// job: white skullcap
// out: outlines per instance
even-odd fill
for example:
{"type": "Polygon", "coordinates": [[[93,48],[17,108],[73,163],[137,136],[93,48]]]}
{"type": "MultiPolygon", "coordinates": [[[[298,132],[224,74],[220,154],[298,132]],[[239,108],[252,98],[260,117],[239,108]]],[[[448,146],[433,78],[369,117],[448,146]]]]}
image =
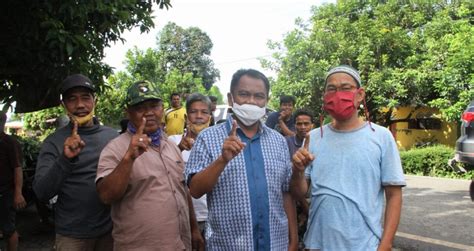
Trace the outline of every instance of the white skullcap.
{"type": "Polygon", "coordinates": [[[358,71],[354,68],[348,65],[339,65],[341,66],[337,66],[330,69],[327,74],[325,79],[325,83],[327,83],[327,79],[328,79],[330,75],[337,73],[345,73],[353,77],[355,80],[359,88],[361,85],[361,78],[358,71]]]}

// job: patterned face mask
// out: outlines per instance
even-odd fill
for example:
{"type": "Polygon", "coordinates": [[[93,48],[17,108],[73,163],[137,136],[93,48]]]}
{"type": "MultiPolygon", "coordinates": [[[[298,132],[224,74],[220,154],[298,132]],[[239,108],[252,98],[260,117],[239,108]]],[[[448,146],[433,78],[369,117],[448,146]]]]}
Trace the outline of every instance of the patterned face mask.
{"type": "MultiPolygon", "coordinates": [[[[158,128],[158,130],[152,133],[146,135],[151,138],[151,145],[156,146],[156,147],[160,146],[160,140],[162,132],[162,128],[158,128]]],[[[128,131],[133,134],[136,134],[136,129],[132,123],[130,121],[127,126],[128,131]]]]}

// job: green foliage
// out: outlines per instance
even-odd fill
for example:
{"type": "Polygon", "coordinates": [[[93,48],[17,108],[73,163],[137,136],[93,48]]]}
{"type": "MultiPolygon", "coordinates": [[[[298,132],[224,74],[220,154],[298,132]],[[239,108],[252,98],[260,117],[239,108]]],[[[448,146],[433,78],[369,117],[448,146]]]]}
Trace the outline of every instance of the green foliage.
{"type": "Polygon", "coordinates": [[[371,119],[386,126],[391,123],[389,114],[383,114],[379,108],[390,108],[407,105],[424,105],[439,108],[444,119],[451,121],[457,121],[466,105],[474,96],[474,28],[472,24],[474,8],[474,1],[464,1],[444,2],[421,1],[402,4],[396,1],[340,1],[336,4],[328,4],[313,8],[313,15],[309,24],[298,20],[296,28],[287,34],[282,42],[269,42],[268,47],[274,51],[273,60],[262,60],[263,66],[279,72],[277,80],[272,82],[272,95],[278,96],[285,94],[297,96],[297,106],[310,108],[317,112],[321,110],[325,74],[330,67],[340,64],[349,64],[360,70],[363,83],[367,93],[367,101],[371,119]]]}
{"type": "Polygon", "coordinates": [[[104,91],[100,97],[99,95],[96,110],[96,115],[102,123],[108,126],[116,128],[120,127],[119,123],[121,119],[125,118],[125,113],[124,111],[125,107],[124,102],[126,95],[128,86],[129,87],[136,81],[124,72],[119,72],[119,73],[112,75],[108,79],[107,88],[104,88],[104,91]]]}
{"type": "Polygon", "coordinates": [[[39,138],[40,142],[44,139],[56,129],[55,125],[54,120],[61,115],[64,114],[64,109],[60,106],[50,108],[35,112],[28,113],[24,114],[23,119],[25,130],[35,133],[39,138]]]}
{"type": "Polygon", "coordinates": [[[41,141],[36,138],[28,137],[16,137],[17,141],[20,143],[22,151],[23,162],[22,165],[23,169],[34,169],[36,166],[37,160],[39,153],[41,145],[40,143],[41,141]]]}
{"type": "Polygon", "coordinates": [[[0,18],[3,29],[0,47],[2,54],[0,61],[0,102],[9,105],[16,100],[16,112],[22,113],[34,111],[59,105],[58,86],[67,75],[79,72],[89,76],[93,82],[102,85],[104,76],[108,76],[111,72],[111,68],[102,61],[104,54],[104,48],[117,41],[123,41],[121,34],[126,30],[138,26],[142,32],[146,32],[154,26],[152,14],[152,5],[156,3],[159,8],[170,7],[170,0],[151,0],[141,1],[133,0],[111,1],[106,0],[84,1],[62,1],[56,0],[34,1],[23,1],[8,0],[0,2],[0,18]]]}
{"type": "Polygon", "coordinates": [[[414,148],[407,151],[401,151],[400,154],[402,164],[405,174],[410,174],[436,177],[457,178],[470,179],[474,178],[474,169],[464,174],[457,173],[448,165],[448,161],[454,157],[454,150],[448,146],[442,145],[438,145],[421,148],[414,148]]]}
{"type": "Polygon", "coordinates": [[[210,90],[208,91],[208,95],[217,97],[217,104],[223,104],[223,96],[222,94],[217,86],[212,86],[210,90]]]}
{"type": "Polygon", "coordinates": [[[117,127],[120,120],[125,117],[123,100],[125,99],[126,92],[129,86],[136,81],[144,79],[148,80],[156,84],[161,93],[165,106],[169,106],[169,102],[170,94],[175,92],[180,93],[184,98],[188,93],[198,92],[208,95],[215,95],[222,104],[222,97],[217,86],[211,86],[219,76],[218,70],[213,67],[213,63],[208,56],[212,48],[212,43],[209,37],[203,32],[197,28],[193,27],[186,29],[180,27],[173,23],[169,23],[162,30],[157,39],[157,48],[150,48],[143,50],[136,48],[128,51],[126,55],[126,71],[119,72],[109,77],[108,83],[99,99],[96,112],[101,121],[106,125],[110,126],[117,127]]]}
{"type": "MultiPolygon", "coordinates": [[[[159,34],[157,38],[157,52],[161,61],[160,68],[165,72],[176,70],[181,73],[191,73],[193,78],[200,78],[205,89],[208,91],[219,76],[219,71],[214,66],[214,62],[209,58],[213,44],[209,36],[199,28],[195,27],[190,27],[185,29],[179,26],[174,23],[170,22],[163,29],[159,34]]],[[[185,82],[180,85],[184,93],[190,93],[193,87],[185,82]]]]}

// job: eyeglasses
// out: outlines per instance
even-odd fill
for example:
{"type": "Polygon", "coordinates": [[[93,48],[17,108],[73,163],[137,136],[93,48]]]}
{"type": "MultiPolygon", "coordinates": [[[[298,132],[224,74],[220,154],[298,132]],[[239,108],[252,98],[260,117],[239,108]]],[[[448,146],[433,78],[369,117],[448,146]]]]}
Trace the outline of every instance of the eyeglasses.
{"type": "Polygon", "coordinates": [[[328,85],[325,90],[326,93],[334,93],[338,91],[343,92],[351,92],[355,89],[357,89],[357,87],[352,85],[346,84],[348,85],[342,85],[338,87],[337,87],[333,85],[328,85]]]}

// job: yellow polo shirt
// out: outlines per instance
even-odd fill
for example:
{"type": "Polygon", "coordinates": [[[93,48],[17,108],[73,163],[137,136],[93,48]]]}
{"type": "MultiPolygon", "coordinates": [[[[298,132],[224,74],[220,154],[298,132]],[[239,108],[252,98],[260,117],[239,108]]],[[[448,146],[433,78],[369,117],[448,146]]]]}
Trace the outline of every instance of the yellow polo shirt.
{"type": "Polygon", "coordinates": [[[170,108],[166,110],[164,118],[165,127],[165,131],[167,135],[179,135],[184,133],[184,131],[186,124],[186,111],[185,107],[182,107],[177,109],[175,108],[170,108]]]}

